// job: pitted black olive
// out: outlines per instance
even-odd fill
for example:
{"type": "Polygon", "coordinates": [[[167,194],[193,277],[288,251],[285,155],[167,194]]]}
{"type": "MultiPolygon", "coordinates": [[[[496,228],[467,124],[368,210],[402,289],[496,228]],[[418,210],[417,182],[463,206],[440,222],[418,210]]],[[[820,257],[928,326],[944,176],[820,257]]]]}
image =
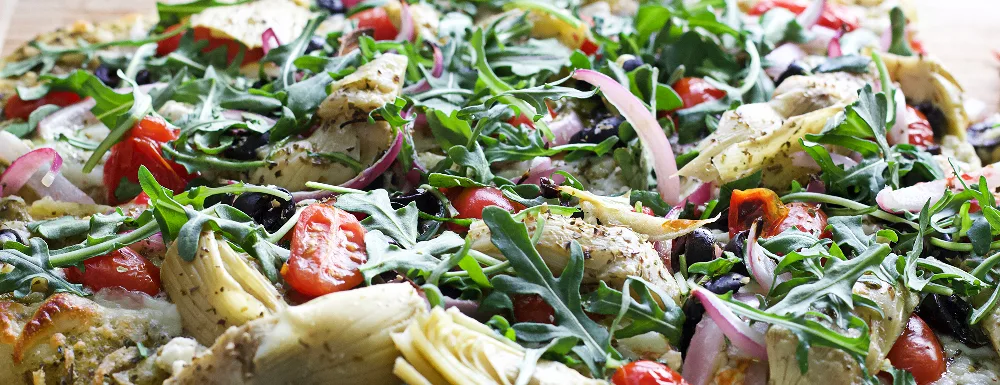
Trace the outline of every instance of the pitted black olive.
{"type": "Polygon", "coordinates": [[[304,53],[309,53],[323,48],[325,44],[325,39],[319,36],[313,36],[310,40],[304,53]]]}
{"type": "Polygon", "coordinates": [[[541,196],[547,199],[555,199],[560,197],[560,193],[558,189],[558,185],[550,178],[542,177],[539,184],[541,196]]]}
{"type": "MultiPolygon", "coordinates": [[[[284,200],[278,197],[272,195],[253,192],[240,194],[233,202],[232,206],[248,215],[256,222],[264,227],[267,231],[272,232],[276,231],[282,227],[295,213],[295,204],[294,199],[290,200],[284,200]]],[[[286,189],[279,188],[280,191],[288,192],[286,189]]]]}
{"type": "Polygon", "coordinates": [[[627,60],[622,63],[622,67],[626,72],[630,72],[643,65],[644,63],[639,57],[634,57],[627,60]]]}
{"type": "MultiPolygon", "coordinates": [[[[745,254],[745,250],[748,236],[748,230],[740,232],[733,236],[723,249],[723,251],[731,252],[738,258],[742,259],[745,254]]],[[[742,261],[733,266],[732,271],[744,275],[750,275],[746,268],[745,264],[742,261]]]]}
{"type": "Polygon", "coordinates": [[[23,240],[18,232],[12,229],[0,229],[0,248],[2,248],[3,244],[8,241],[18,242],[24,244],[24,240],[23,240]]]}
{"type": "Polygon", "coordinates": [[[967,140],[975,149],[979,157],[983,162],[992,164],[1000,159],[1000,125],[995,121],[990,120],[975,124],[969,127],[967,131],[967,140]]]}
{"type": "Polygon", "coordinates": [[[716,294],[721,295],[730,292],[735,292],[747,283],[748,281],[747,277],[741,274],[730,272],[714,279],[704,286],[706,289],[716,294]]]}
{"type": "Polygon", "coordinates": [[[269,133],[260,133],[244,130],[235,131],[235,137],[233,143],[222,153],[225,157],[238,160],[255,160],[259,159],[257,152],[259,148],[268,144],[269,138],[269,133]]]}
{"type": "Polygon", "coordinates": [[[935,294],[930,294],[920,304],[916,312],[931,328],[938,332],[947,334],[959,340],[970,347],[982,347],[990,343],[989,339],[978,325],[969,325],[967,321],[972,309],[971,305],[956,295],[947,296],[935,294]]]}
{"type": "Polygon", "coordinates": [[[778,78],[774,81],[775,87],[779,85],[788,78],[792,76],[801,75],[805,75],[809,73],[808,69],[800,63],[796,61],[793,61],[784,72],[780,74],[778,78]]]}
{"type": "Polygon", "coordinates": [[[119,76],[117,72],[118,70],[110,67],[104,64],[102,64],[95,69],[94,74],[100,81],[109,87],[113,88],[118,87],[122,80],[119,76]]]}
{"type": "Polygon", "coordinates": [[[935,134],[945,132],[948,123],[947,118],[941,109],[931,103],[927,102],[916,105],[914,108],[924,114],[935,134]]]}
{"type": "Polygon", "coordinates": [[[337,14],[344,13],[346,10],[342,0],[317,0],[317,4],[321,9],[325,9],[333,14],[337,14]]]}
{"type": "Polygon", "coordinates": [[[699,228],[692,232],[675,240],[673,244],[673,249],[671,252],[671,267],[672,271],[679,271],[680,267],[680,255],[684,254],[687,267],[694,263],[707,262],[715,258],[715,239],[711,231],[703,228],[699,228]]]}
{"type": "MultiPolygon", "coordinates": [[[[447,217],[446,207],[442,203],[434,194],[427,190],[417,189],[415,192],[396,196],[390,199],[394,209],[399,209],[413,202],[416,202],[417,209],[425,213],[440,217],[447,217]]],[[[419,240],[425,240],[434,237],[441,225],[440,221],[420,219],[418,225],[420,233],[419,240]]]]}
{"type": "Polygon", "coordinates": [[[571,138],[571,143],[599,143],[610,137],[618,134],[618,127],[626,120],[619,116],[611,116],[598,121],[592,126],[586,127],[571,138]]]}
{"type": "Polygon", "coordinates": [[[146,69],[142,69],[136,73],[135,80],[138,85],[143,85],[152,83],[151,73],[146,69]]]}

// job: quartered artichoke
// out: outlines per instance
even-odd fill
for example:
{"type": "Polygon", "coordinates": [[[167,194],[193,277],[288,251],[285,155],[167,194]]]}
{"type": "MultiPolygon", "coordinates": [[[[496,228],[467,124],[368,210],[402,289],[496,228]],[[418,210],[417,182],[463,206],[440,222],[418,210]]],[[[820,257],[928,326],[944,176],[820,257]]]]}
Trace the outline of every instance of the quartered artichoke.
{"type": "Polygon", "coordinates": [[[212,231],[205,231],[200,236],[198,252],[192,261],[186,261],[178,254],[176,242],[169,248],[161,270],[161,280],[166,291],[177,306],[182,318],[184,329],[203,345],[210,345],[231,326],[240,326],[249,321],[269,315],[283,309],[287,306],[275,288],[261,273],[256,270],[244,256],[237,252],[224,240],[219,240],[212,231]]]}
{"type": "MultiPolygon", "coordinates": [[[[440,308],[436,308],[428,314],[420,315],[401,332],[392,335],[392,339],[403,356],[396,359],[393,372],[409,385],[459,385],[514,384],[521,373],[522,364],[525,360],[526,352],[524,348],[508,340],[498,339],[490,328],[462,314],[454,308],[446,311],[440,308]]],[[[588,378],[561,363],[539,360],[531,373],[527,383],[531,385],[545,385],[568,384],[585,385],[608,384],[604,381],[588,378]]]]}
{"type": "Polygon", "coordinates": [[[716,220],[715,219],[701,220],[671,219],[653,216],[635,211],[634,207],[628,204],[628,200],[619,198],[602,196],[568,186],[558,186],[559,191],[580,199],[580,206],[584,213],[584,219],[591,223],[597,223],[615,226],[625,226],[640,234],[647,236],[651,241],[668,240],[678,238],[716,220]]]}
{"type": "Polygon", "coordinates": [[[287,308],[275,314],[248,323],[238,328],[231,328],[216,341],[209,350],[199,355],[188,365],[165,382],[165,384],[285,384],[366,385],[399,384],[400,380],[391,373],[394,362],[400,354],[390,337],[391,333],[402,331],[411,320],[427,313],[427,303],[410,284],[384,284],[325,295],[301,305],[287,308]]]}
{"type": "Polygon", "coordinates": [[[906,98],[908,103],[914,105],[925,103],[929,103],[941,111],[945,118],[945,127],[935,127],[943,130],[943,132],[936,132],[937,136],[952,135],[964,142],[969,121],[968,115],[964,107],[963,90],[956,80],[936,59],[926,56],[900,56],[886,53],[883,58],[889,75],[893,81],[898,83],[906,98]]]}
{"type": "MultiPolygon", "coordinates": [[[[585,256],[583,282],[592,284],[602,280],[612,287],[621,287],[628,276],[639,276],[667,293],[675,302],[679,303],[680,290],[673,276],[651,244],[645,238],[628,227],[595,225],[584,220],[551,213],[542,213],[527,216],[524,220],[528,233],[533,235],[537,230],[538,226],[542,226],[541,236],[535,246],[548,267],[554,271],[562,271],[569,262],[571,241],[579,242],[585,256]]],[[[472,248],[483,253],[502,259],[505,255],[492,244],[489,228],[481,221],[477,221],[472,224],[468,236],[472,241],[472,248]]]]}

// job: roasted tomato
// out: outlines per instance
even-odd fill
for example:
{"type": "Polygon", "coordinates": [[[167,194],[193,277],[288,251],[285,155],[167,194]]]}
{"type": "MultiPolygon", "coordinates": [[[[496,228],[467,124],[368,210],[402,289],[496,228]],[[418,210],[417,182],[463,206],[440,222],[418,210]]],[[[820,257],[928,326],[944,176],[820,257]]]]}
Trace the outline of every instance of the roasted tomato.
{"type": "Polygon", "coordinates": [[[282,276],[295,291],[308,296],[315,297],[334,292],[348,290],[362,283],[364,278],[359,268],[367,259],[364,240],[365,230],[357,219],[351,214],[327,204],[317,203],[307,207],[302,211],[294,229],[291,243],[289,260],[281,271],[282,276]]]}
{"type": "MultiPolygon", "coordinates": [[[[821,15],[817,23],[818,25],[835,30],[846,29],[844,30],[851,31],[859,27],[859,17],[852,12],[849,8],[836,4],[832,4],[828,2],[821,15]]],[[[759,0],[748,14],[755,16],[761,15],[774,8],[784,8],[796,14],[801,14],[808,6],[811,0],[759,0]]]]}
{"type": "Polygon", "coordinates": [[[127,247],[125,247],[105,255],[88,259],[83,263],[84,267],[83,273],[76,266],[64,270],[66,277],[70,282],[79,283],[94,291],[109,288],[119,287],[128,290],[142,292],[152,296],[156,294],[161,290],[159,268],[145,258],[127,247]]]}
{"type": "Polygon", "coordinates": [[[375,40],[390,40],[395,39],[399,32],[397,28],[392,22],[384,8],[376,7],[362,11],[350,16],[350,19],[355,20],[358,24],[358,29],[365,29],[369,28],[374,30],[374,36],[375,40]]]}
{"type": "MultiPolygon", "coordinates": [[[[228,61],[231,63],[242,49],[244,54],[241,64],[245,64],[257,62],[264,56],[263,49],[259,47],[251,49],[247,49],[245,45],[235,40],[225,37],[215,37],[211,29],[204,27],[193,27],[194,38],[196,41],[207,40],[208,44],[201,50],[204,52],[210,52],[220,47],[225,47],[228,61]]],[[[183,33],[158,41],[156,52],[158,56],[164,56],[176,50],[179,46],[183,33]]],[[[175,30],[182,25],[174,25],[166,29],[167,32],[175,30]]]]}
{"type": "Polygon", "coordinates": [[[780,223],[775,233],[769,234],[765,234],[765,236],[773,236],[779,234],[787,229],[796,228],[801,231],[811,234],[818,237],[824,237],[827,224],[827,216],[820,208],[818,204],[799,202],[793,202],[784,206],[788,209],[788,213],[784,220],[780,223]]]}
{"type": "MultiPolygon", "coordinates": [[[[496,206],[512,212],[515,211],[515,205],[504,196],[501,190],[493,187],[472,187],[466,188],[456,192],[453,188],[450,192],[449,190],[451,203],[458,213],[457,218],[468,219],[481,219],[483,208],[490,206],[496,206]]],[[[454,224],[449,224],[449,229],[457,232],[465,229],[465,227],[454,224]]]]}
{"type": "Polygon", "coordinates": [[[684,77],[675,82],[671,87],[676,91],[683,103],[683,108],[689,108],[705,102],[721,99],[726,96],[726,92],[713,86],[702,78],[688,77],[684,77]]]}
{"type": "Polygon", "coordinates": [[[589,56],[593,56],[597,53],[599,49],[599,45],[598,45],[590,39],[586,39],[581,45],[579,49],[585,54],[589,56]]]}
{"type": "Polygon", "coordinates": [[[681,375],[667,366],[653,361],[636,361],[627,364],[619,368],[612,377],[612,383],[616,385],[688,385],[681,375]]]}
{"type": "Polygon", "coordinates": [[[13,94],[8,100],[4,108],[4,114],[7,119],[20,119],[27,120],[32,112],[44,105],[50,104],[62,107],[76,103],[80,101],[81,97],[73,92],[65,91],[52,91],[39,99],[27,101],[21,99],[17,94],[13,94]]]}
{"type": "Polygon", "coordinates": [[[512,296],[513,304],[513,313],[514,317],[517,322],[530,322],[548,324],[555,324],[555,313],[553,307],[543,300],[542,297],[536,294],[518,294],[512,296]]]}
{"type": "Polygon", "coordinates": [[[929,147],[935,145],[934,133],[929,121],[925,115],[914,107],[907,105],[905,118],[908,123],[907,130],[910,144],[923,148],[929,147]]]}
{"type": "Polygon", "coordinates": [[[181,192],[195,175],[188,173],[184,166],[163,157],[161,150],[161,145],[177,138],[177,134],[166,126],[166,122],[160,118],[152,116],[147,116],[133,127],[122,141],[116,144],[111,148],[110,155],[104,166],[103,182],[107,188],[107,196],[109,203],[116,204],[123,203],[119,198],[132,198],[130,197],[118,197],[116,193],[123,178],[133,183],[138,183],[138,171],[141,166],[145,166],[161,185],[175,192],[181,192]]]}
{"type": "Polygon", "coordinates": [[[763,220],[759,233],[765,236],[779,233],[781,225],[789,213],[789,208],[784,205],[774,191],[764,188],[756,188],[747,190],[734,190],[731,196],[728,219],[729,233],[731,238],[741,231],[749,229],[756,220],[763,220]]]}
{"type": "Polygon", "coordinates": [[[894,367],[908,371],[913,375],[918,385],[926,385],[932,383],[941,378],[946,368],[943,350],[938,339],[928,325],[917,315],[912,315],[907,323],[905,330],[892,347],[888,354],[888,358],[894,367]]]}

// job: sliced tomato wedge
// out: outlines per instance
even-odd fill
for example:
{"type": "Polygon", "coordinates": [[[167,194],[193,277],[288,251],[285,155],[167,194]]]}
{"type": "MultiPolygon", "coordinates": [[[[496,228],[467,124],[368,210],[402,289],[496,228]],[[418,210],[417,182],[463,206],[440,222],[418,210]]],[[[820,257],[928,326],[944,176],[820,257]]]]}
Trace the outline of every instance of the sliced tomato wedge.
{"type": "Polygon", "coordinates": [[[733,190],[731,197],[728,218],[729,233],[731,238],[741,231],[748,230],[755,221],[762,220],[760,234],[768,236],[780,233],[780,227],[790,211],[780,200],[776,193],[766,188],[755,188],[747,190],[733,190]]]}
{"type": "Polygon", "coordinates": [[[117,287],[132,291],[142,292],[152,296],[156,295],[161,290],[159,268],[151,262],[128,247],[124,247],[106,255],[87,259],[84,263],[84,272],[75,267],[65,269],[66,278],[71,282],[82,284],[93,291],[98,291],[105,288],[113,288],[117,287]]]}
{"type": "MultiPolygon", "coordinates": [[[[845,29],[847,31],[851,31],[859,28],[860,24],[858,15],[854,14],[850,9],[841,5],[828,2],[821,15],[817,23],[818,25],[835,30],[845,29]]],[[[782,8],[787,9],[797,15],[803,13],[812,0],[759,0],[750,11],[749,14],[753,16],[759,16],[775,8],[782,8]]]]}
{"type": "MultiPolygon", "coordinates": [[[[228,62],[233,62],[241,49],[245,51],[241,64],[245,64],[257,62],[264,56],[263,49],[260,47],[249,49],[243,44],[233,39],[213,36],[213,31],[205,27],[193,27],[194,40],[198,41],[207,40],[208,44],[201,50],[204,52],[210,52],[220,47],[225,47],[228,62]]],[[[158,42],[156,52],[158,56],[165,56],[176,50],[179,46],[183,33],[165,39],[158,42]]],[[[173,31],[183,26],[178,24],[167,28],[165,32],[173,31]]]]}
{"type": "Polygon", "coordinates": [[[352,214],[327,204],[317,203],[307,207],[302,211],[293,231],[289,259],[281,271],[282,276],[295,291],[310,297],[315,297],[334,292],[348,290],[361,284],[364,279],[359,267],[367,260],[364,239],[365,231],[361,224],[352,214]]]}
{"type": "Polygon", "coordinates": [[[44,105],[50,104],[62,107],[77,103],[81,100],[80,96],[72,92],[66,91],[51,91],[39,99],[27,101],[23,100],[15,93],[9,98],[4,106],[4,114],[7,119],[20,119],[27,120],[32,112],[44,105]]]}
{"type": "Polygon", "coordinates": [[[349,17],[358,23],[358,28],[363,29],[374,29],[374,40],[390,40],[395,39],[399,32],[397,28],[392,22],[384,8],[380,7],[376,7],[361,11],[349,17]]]}
{"type": "Polygon", "coordinates": [[[138,170],[144,165],[161,185],[175,192],[183,191],[189,181],[197,175],[188,173],[184,166],[163,157],[161,147],[165,143],[176,139],[178,135],[166,126],[166,122],[161,118],[153,116],[147,116],[133,127],[122,141],[112,146],[109,157],[104,166],[103,182],[107,188],[107,198],[109,203],[116,205],[132,197],[117,197],[116,192],[124,179],[132,183],[138,183],[138,170]]]}
{"type": "Polygon", "coordinates": [[[909,144],[922,148],[926,148],[935,145],[934,133],[931,125],[928,119],[922,112],[911,106],[907,105],[906,108],[907,133],[909,138],[909,144]]]}
{"type": "Polygon", "coordinates": [[[627,364],[619,368],[613,376],[611,381],[613,385],[688,385],[681,375],[667,366],[653,361],[636,361],[627,364]]]}
{"type": "Polygon", "coordinates": [[[713,86],[705,80],[701,78],[691,77],[685,77],[676,81],[672,86],[682,100],[684,109],[693,107],[706,102],[721,99],[726,96],[726,92],[713,86]]]}
{"type": "Polygon", "coordinates": [[[817,237],[828,237],[830,234],[826,229],[828,221],[828,217],[821,209],[819,204],[800,202],[793,202],[784,206],[788,209],[788,214],[781,222],[774,233],[766,234],[764,236],[774,236],[786,230],[794,228],[813,235],[817,237]]]}

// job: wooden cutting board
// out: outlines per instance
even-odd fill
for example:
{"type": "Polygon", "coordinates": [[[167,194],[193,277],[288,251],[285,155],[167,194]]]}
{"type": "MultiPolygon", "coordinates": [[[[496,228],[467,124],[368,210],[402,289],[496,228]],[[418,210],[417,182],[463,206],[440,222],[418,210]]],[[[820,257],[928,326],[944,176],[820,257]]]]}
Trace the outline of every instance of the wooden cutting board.
{"type": "MultiPolygon", "coordinates": [[[[928,51],[940,59],[964,87],[968,95],[984,101],[990,110],[1000,110],[1000,61],[993,52],[1000,49],[1000,42],[994,39],[1000,36],[1000,23],[996,23],[996,15],[1000,13],[1000,0],[964,0],[958,1],[916,0],[919,10],[921,37],[928,51]]],[[[7,54],[39,33],[67,25],[78,19],[103,20],[115,18],[128,13],[154,13],[155,0],[0,0],[0,52],[7,54]]]]}

